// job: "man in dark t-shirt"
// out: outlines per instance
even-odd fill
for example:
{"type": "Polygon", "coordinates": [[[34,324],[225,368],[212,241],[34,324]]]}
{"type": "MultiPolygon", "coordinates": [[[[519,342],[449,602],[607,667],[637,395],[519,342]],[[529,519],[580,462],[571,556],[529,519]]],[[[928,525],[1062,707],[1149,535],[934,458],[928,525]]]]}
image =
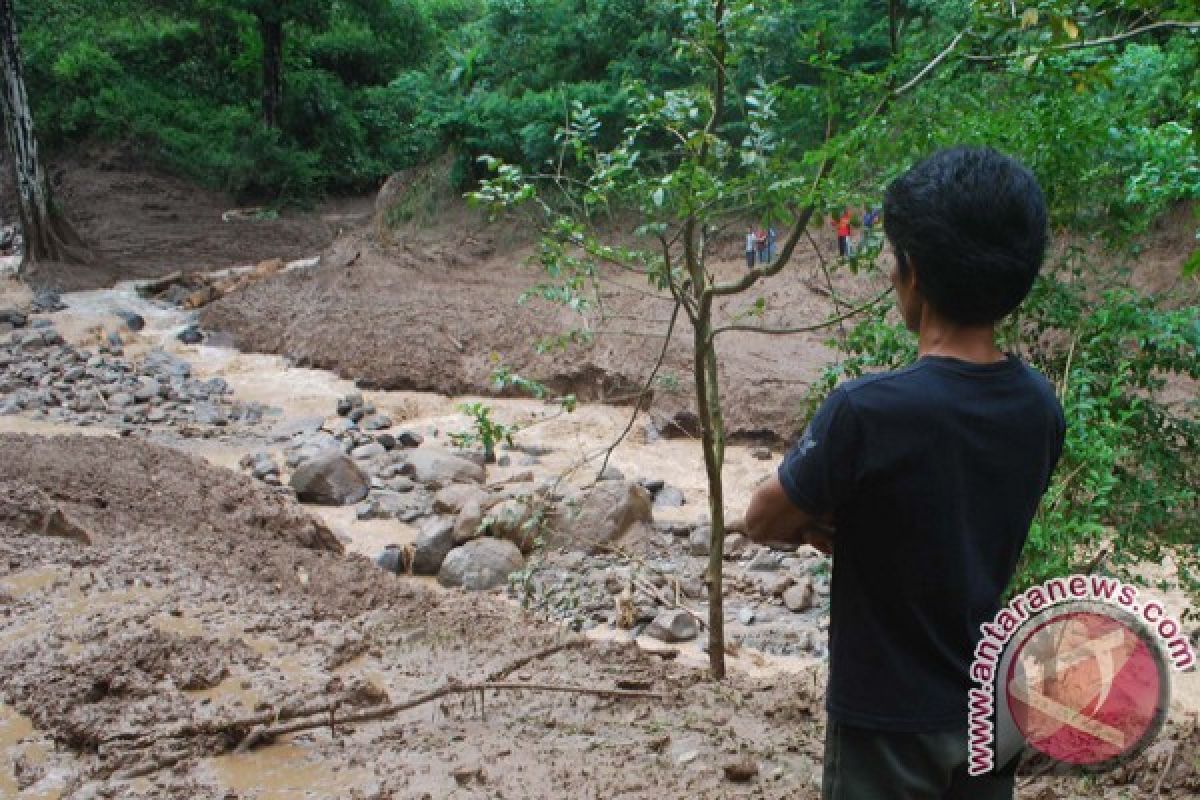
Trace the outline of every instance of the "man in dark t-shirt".
{"type": "Polygon", "coordinates": [[[1043,196],[1034,176],[1018,163],[989,149],[957,148],[940,151],[893,182],[884,198],[884,228],[897,262],[892,277],[903,321],[918,335],[918,360],[907,368],[844,383],[829,396],[776,473],[755,492],[745,519],[750,537],[761,542],[807,542],[834,554],[832,586],[824,793],[826,800],[1011,799],[1016,761],[987,776],[967,777],[967,706],[970,660],[983,623],[993,617],[1014,571],[1034,514],[1061,453],[1065,422],[1051,386],[1039,373],[996,348],[993,327],[1027,295],[1043,260],[1047,221],[1043,196]]]}

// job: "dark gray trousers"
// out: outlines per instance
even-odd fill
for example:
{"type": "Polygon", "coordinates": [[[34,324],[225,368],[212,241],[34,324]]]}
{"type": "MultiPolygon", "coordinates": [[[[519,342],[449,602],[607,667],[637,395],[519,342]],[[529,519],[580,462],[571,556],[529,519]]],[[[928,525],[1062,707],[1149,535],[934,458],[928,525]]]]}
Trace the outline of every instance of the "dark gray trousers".
{"type": "Polygon", "coordinates": [[[873,730],[840,724],[831,720],[827,725],[823,777],[823,800],[1012,800],[1018,757],[1001,770],[985,776],[969,777],[967,773],[967,731],[912,734],[873,730]]]}

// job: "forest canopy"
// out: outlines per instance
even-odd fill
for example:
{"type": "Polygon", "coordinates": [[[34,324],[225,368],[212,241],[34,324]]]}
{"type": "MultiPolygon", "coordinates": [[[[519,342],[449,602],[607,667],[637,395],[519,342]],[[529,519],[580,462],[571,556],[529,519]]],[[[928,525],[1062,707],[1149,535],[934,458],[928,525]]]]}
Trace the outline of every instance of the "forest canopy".
{"type": "MultiPolygon", "coordinates": [[[[119,142],[155,165],[247,199],[284,203],[371,189],[390,173],[452,153],[455,184],[466,190],[484,174],[479,158],[488,154],[533,172],[562,157],[556,136],[573,107],[588,108],[602,135],[615,139],[628,121],[630,91],[664,92],[702,79],[676,49],[692,3],[660,0],[190,0],[19,0],[17,7],[29,89],[41,144],[53,155],[90,142],[119,142]],[[272,82],[278,82],[274,109],[266,108],[272,82]]],[[[796,153],[819,147],[827,127],[852,131],[867,114],[882,82],[898,74],[916,74],[962,33],[955,50],[936,71],[870,125],[860,126],[851,156],[857,170],[842,168],[830,186],[848,194],[874,194],[889,175],[937,145],[954,142],[989,143],[1029,162],[1047,188],[1057,222],[1104,226],[1117,236],[1142,230],[1170,203],[1200,194],[1200,31],[1160,23],[1200,18],[1198,3],[1099,2],[1090,4],[875,0],[744,3],[754,19],[737,25],[736,59],[727,66],[735,89],[723,124],[753,134],[746,104],[753,86],[772,87],[781,134],[796,153]],[[1077,46],[1141,27],[1153,28],[1106,45],[1077,46]]]]}

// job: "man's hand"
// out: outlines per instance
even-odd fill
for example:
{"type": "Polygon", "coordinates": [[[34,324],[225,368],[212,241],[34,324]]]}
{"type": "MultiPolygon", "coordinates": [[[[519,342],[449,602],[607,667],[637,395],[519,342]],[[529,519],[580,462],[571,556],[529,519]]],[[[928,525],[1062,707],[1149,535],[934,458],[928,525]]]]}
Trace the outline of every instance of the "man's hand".
{"type": "Polygon", "coordinates": [[[825,554],[831,554],[833,545],[832,517],[816,517],[796,506],[789,498],[776,476],[772,476],[761,484],[752,497],[745,519],[746,535],[752,540],[762,544],[778,543],[795,544],[809,544],[825,554]]]}

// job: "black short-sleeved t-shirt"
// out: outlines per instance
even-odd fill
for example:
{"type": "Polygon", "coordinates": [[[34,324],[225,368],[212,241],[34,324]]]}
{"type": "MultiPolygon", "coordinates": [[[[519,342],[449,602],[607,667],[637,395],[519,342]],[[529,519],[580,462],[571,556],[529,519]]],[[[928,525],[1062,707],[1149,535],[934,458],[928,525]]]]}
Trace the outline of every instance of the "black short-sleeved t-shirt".
{"type": "Polygon", "coordinates": [[[991,364],[977,364],[947,357],[925,356],[906,369],[862,378],[839,386],[817,412],[801,440],[787,453],[778,476],[792,503],[813,515],[833,514],[835,532],[831,598],[829,715],[842,723],[884,730],[927,732],[960,728],[966,724],[970,661],[982,624],[993,617],[1013,572],[1036,509],[1060,455],[1065,430],[1061,409],[1047,380],[1015,357],[991,364]]]}

